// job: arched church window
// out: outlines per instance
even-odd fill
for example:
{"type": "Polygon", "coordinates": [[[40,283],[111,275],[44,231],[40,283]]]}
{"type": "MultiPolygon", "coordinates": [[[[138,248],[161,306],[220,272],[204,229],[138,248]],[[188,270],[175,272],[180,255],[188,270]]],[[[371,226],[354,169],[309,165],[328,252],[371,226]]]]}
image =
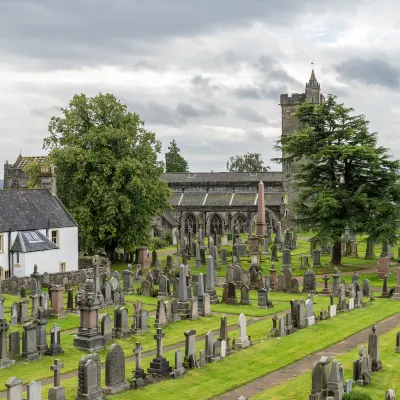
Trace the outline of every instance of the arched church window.
{"type": "Polygon", "coordinates": [[[162,236],[160,234],[160,230],[158,228],[154,228],[153,231],[153,235],[154,237],[158,237],[162,236]]]}
{"type": "Polygon", "coordinates": [[[210,222],[210,234],[222,234],[223,232],[223,222],[222,218],[218,214],[214,214],[211,219],[210,222]]]}
{"type": "Polygon", "coordinates": [[[189,228],[191,228],[194,235],[196,233],[197,229],[196,219],[194,215],[192,214],[188,214],[185,220],[185,234],[188,234],[189,232],[189,228]]]}

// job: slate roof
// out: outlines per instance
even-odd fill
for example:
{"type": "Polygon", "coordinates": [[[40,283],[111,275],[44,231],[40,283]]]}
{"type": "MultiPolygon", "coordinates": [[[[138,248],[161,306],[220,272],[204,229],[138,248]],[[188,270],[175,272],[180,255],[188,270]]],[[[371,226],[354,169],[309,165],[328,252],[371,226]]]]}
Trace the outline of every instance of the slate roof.
{"type": "Polygon", "coordinates": [[[178,223],[168,211],[164,212],[162,216],[163,216],[166,221],[173,227],[179,226],[178,225],[178,223]]]}
{"type": "Polygon", "coordinates": [[[32,252],[48,250],[57,249],[59,248],[48,238],[37,231],[26,231],[22,232],[19,232],[11,248],[12,253],[13,252],[25,253],[32,252]]]}
{"type": "Polygon", "coordinates": [[[11,231],[21,231],[70,227],[78,226],[76,222],[59,199],[51,194],[48,190],[38,190],[18,189],[14,190],[8,189],[0,190],[0,232],[5,232],[11,229],[11,231]]]}
{"type": "Polygon", "coordinates": [[[255,182],[257,183],[261,181],[266,182],[282,182],[282,172],[261,172],[257,173],[225,172],[204,172],[190,173],[184,172],[186,173],[166,173],[161,177],[168,183],[221,183],[250,182],[255,182]]]}

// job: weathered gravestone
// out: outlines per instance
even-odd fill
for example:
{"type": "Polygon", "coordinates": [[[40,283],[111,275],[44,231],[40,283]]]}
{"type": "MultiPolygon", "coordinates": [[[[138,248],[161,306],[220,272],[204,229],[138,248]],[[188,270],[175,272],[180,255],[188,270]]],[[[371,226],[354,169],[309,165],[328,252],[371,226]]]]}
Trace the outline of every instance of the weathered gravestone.
{"type": "Polygon", "coordinates": [[[315,274],[313,271],[309,270],[304,273],[303,284],[303,292],[316,292],[316,281],[315,274]]]}
{"type": "Polygon", "coordinates": [[[20,356],[20,332],[18,331],[14,331],[9,334],[9,353],[10,357],[16,357],[20,356]]]}
{"type": "Polygon", "coordinates": [[[131,331],[129,327],[128,316],[128,309],[125,307],[117,306],[114,310],[114,322],[113,337],[118,338],[125,338],[130,336],[131,335],[131,331]]]}
{"type": "Polygon", "coordinates": [[[77,394],[74,400],[101,400],[102,396],[100,384],[101,382],[101,367],[100,358],[98,354],[89,354],[82,357],[79,363],[78,370],[78,385],[77,394]]]}
{"type": "Polygon", "coordinates": [[[125,357],[122,348],[119,344],[115,343],[111,345],[111,346],[106,356],[105,369],[105,384],[106,386],[102,388],[103,395],[109,395],[119,393],[129,388],[129,383],[125,379],[125,357]]]}

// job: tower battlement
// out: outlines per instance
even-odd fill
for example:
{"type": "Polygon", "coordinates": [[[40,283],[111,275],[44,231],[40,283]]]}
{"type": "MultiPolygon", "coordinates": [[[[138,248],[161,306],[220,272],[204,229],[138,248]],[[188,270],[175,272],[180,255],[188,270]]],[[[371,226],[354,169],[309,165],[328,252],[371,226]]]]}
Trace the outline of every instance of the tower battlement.
{"type": "Polygon", "coordinates": [[[281,106],[286,105],[298,105],[305,101],[306,97],[305,98],[305,93],[300,94],[296,93],[294,93],[289,96],[289,94],[281,94],[280,97],[280,104],[281,106]]]}

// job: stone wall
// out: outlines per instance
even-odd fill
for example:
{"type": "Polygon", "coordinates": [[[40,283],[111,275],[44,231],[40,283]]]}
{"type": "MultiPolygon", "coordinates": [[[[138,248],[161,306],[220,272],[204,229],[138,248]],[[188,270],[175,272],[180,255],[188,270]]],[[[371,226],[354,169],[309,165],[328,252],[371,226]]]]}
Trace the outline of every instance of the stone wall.
{"type": "MultiPolygon", "coordinates": [[[[23,277],[19,278],[15,277],[1,281],[1,287],[3,293],[16,293],[20,291],[21,287],[26,287],[24,288],[29,289],[32,277],[23,277]]],[[[63,285],[63,280],[66,276],[69,282],[72,286],[74,285],[78,285],[79,281],[79,270],[77,271],[71,271],[49,274],[49,279],[50,285],[63,285]]],[[[101,275],[104,271],[105,272],[109,273],[109,269],[108,265],[106,266],[101,266],[99,270],[101,275]]],[[[41,281],[43,285],[43,275],[41,275],[41,281]]]]}

